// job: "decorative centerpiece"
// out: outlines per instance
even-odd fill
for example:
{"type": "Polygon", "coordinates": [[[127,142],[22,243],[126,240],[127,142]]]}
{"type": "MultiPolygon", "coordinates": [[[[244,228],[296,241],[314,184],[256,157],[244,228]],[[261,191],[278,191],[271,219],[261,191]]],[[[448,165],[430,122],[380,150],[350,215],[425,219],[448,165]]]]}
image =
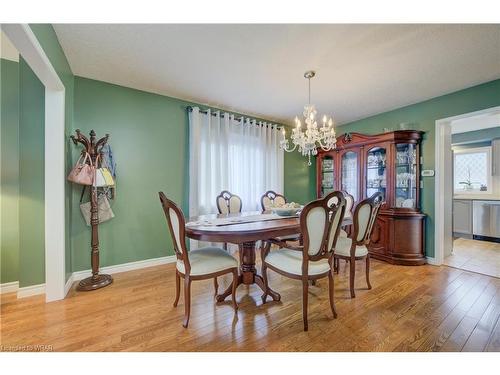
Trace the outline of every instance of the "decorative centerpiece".
{"type": "Polygon", "coordinates": [[[291,203],[285,203],[281,205],[273,205],[271,206],[271,210],[276,214],[280,216],[286,217],[293,216],[297,215],[298,213],[302,208],[303,207],[299,204],[294,202],[289,202],[291,203]]]}

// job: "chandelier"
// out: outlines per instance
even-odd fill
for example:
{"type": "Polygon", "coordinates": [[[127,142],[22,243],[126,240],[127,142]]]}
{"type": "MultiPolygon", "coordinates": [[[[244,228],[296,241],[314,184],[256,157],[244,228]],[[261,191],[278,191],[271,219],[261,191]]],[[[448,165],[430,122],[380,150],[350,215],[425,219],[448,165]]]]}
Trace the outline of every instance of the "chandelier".
{"type": "Polygon", "coordinates": [[[286,137],[285,129],[282,130],[283,137],[280,141],[280,148],[288,152],[293,152],[296,148],[304,156],[308,156],[308,165],[311,166],[311,155],[315,156],[318,152],[318,147],[325,151],[329,151],[336,148],[337,141],[332,117],[323,116],[322,121],[322,126],[319,128],[316,118],[317,112],[315,107],[311,102],[311,80],[315,75],[315,71],[308,71],[303,75],[308,81],[309,94],[308,104],[304,106],[303,114],[305,126],[305,130],[303,130],[301,121],[296,115],[295,120],[295,126],[290,137],[293,144],[293,148],[290,147],[289,141],[286,137]]]}

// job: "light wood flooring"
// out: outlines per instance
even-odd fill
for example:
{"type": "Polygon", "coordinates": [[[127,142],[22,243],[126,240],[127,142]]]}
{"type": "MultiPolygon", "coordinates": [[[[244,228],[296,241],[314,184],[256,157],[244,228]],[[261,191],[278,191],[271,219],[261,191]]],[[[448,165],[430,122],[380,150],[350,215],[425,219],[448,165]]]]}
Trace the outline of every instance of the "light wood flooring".
{"type": "Polygon", "coordinates": [[[444,259],[444,263],[449,266],[500,278],[500,243],[488,242],[462,238],[454,239],[453,246],[453,253],[444,259]]]}
{"type": "MultiPolygon", "coordinates": [[[[335,278],[335,290],[338,319],[333,320],[330,312],[326,278],[310,289],[309,308],[309,332],[303,332],[301,313],[301,283],[270,273],[270,285],[282,294],[282,302],[270,302],[262,306],[259,288],[240,286],[237,295],[239,310],[235,318],[230,302],[214,304],[212,281],[193,282],[192,309],[189,329],[181,327],[184,306],[182,296],[177,308],[172,307],[174,296],[174,264],[127,272],[114,275],[115,282],[110,286],[94,292],[77,292],[73,289],[65,300],[45,304],[43,295],[17,300],[14,295],[2,295],[0,349],[11,350],[17,346],[48,345],[55,351],[500,351],[500,279],[444,266],[438,267],[429,265],[416,267],[395,266],[372,260],[372,290],[365,290],[363,266],[359,264],[356,283],[357,295],[355,299],[350,299],[347,285],[348,270],[342,261],[340,272],[335,278]]],[[[228,284],[229,278],[220,278],[221,289],[228,284]]]]}

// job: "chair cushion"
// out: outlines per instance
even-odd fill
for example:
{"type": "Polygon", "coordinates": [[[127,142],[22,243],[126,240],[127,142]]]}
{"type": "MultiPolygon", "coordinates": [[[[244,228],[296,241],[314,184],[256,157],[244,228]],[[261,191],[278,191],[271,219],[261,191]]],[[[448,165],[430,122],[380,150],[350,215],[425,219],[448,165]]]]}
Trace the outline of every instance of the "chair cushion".
{"type": "MultiPolygon", "coordinates": [[[[299,251],[283,248],[276,251],[270,252],[266,258],[265,263],[285,272],[296,275],[302,275],[302,261],[303,253],[299,251]]],[[[308,270],[309,275],[315,275],[324,273],[330,271],[330,266],[326,258],[314,262],[310,260],[308,270]]]]}
{"type": "Polygon", "coordinates": [[[343,237],[346,238],[348,237],[347,232],[341,229],[339,233],[339,237],[343,237]]]}
{"type": "MultiPolygon", "coordinates": [[[[190,275],[203,275],[217,272],[238,266],[238,261],[222,249],[217,247],[206,247],[188,252],[188,255],[191,267],[190,275]]],[[[185,272],[184,262],[181,260],[177,260],[176,266],[178,271],[184,274],[185,272]]]]}
{"type": "MultiPolygon", "coordinates": [[[[347,236],[339,236],[337,240],[337,242],[334,253],[336,255],[351,257],[350,251],[352,242],[352,238],[347,238],[347,236]]],[[[368,254],[368,250],[367,250],[366,246],[362,245],[363,246],[356,246],[355,256],[358,257],[364,256],[368,254]]]]}

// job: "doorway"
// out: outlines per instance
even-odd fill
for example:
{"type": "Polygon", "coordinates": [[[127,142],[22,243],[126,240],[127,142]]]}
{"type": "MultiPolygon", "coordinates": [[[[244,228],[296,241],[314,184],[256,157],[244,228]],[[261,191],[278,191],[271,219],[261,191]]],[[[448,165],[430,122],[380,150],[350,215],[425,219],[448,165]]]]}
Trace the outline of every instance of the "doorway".
{"type": "Polygon", "coordinates": [[[65,161],[64,157],[65,101],[65,87],[30,27],[25,24],[2,24],[1,29],[38,78],[45,88],[45,115],[44,122],[45,126],[44,143],[44,206],[45,216],[44,220],[45,274],[45,283],[43,287],[47,302],[65,298],[65,161]]]}
{"type": "Polygon", "coordinates": [[[435,241],[436,263],[493,276],[500,278],[500,106],[436,121],[436,237],[435,241]]]}

